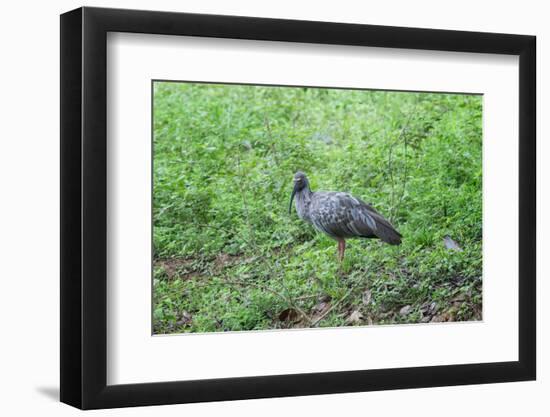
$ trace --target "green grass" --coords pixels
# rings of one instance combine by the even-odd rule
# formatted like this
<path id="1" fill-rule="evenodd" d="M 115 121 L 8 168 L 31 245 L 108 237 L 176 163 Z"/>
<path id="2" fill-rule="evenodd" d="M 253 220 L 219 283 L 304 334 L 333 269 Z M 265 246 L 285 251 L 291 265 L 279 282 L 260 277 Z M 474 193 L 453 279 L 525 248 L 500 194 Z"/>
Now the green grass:
<path id="1" fill-rule="evenodd" d="M 294 327 L 386 324 L 475 320 L 481 319 L 482 293 L 482 97 L 469 95 L 218 85 L 156 82 L 154 88 L 154 333 L 255 330 Z M 348 191 L 372 204 L 396 226 L 403 236 L 402 246 L 393 247 L 376 240 L 349 240 L 343 265 L 337 263 L 335 242 L 288 212 L 293 173 L 299 169 L 307 173 L 313 189 Z M 459 244 L 463 251 L 447 250 L 442 241 L 448 235 Z"/>

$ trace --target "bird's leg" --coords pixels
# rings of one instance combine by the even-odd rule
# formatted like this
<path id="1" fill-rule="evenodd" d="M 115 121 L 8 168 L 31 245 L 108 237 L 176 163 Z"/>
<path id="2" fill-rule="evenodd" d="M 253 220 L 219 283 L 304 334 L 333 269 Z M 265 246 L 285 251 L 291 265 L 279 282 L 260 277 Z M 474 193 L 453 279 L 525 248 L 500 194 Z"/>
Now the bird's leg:
<path id="1" fill-rule="evenodd" d="M 344 258 L 345 249 L 346 245 L 345 239 L 340 239 L 342 240 L 338 240 L 338 258 L 340 262 L 342 262 Z"/>
<path id="2" fill-rule="evenodd" d="M 342 240 L 342 248 L 341 261 L 343 261 L 346 247 L 346 241 L 344 240 Z"/>

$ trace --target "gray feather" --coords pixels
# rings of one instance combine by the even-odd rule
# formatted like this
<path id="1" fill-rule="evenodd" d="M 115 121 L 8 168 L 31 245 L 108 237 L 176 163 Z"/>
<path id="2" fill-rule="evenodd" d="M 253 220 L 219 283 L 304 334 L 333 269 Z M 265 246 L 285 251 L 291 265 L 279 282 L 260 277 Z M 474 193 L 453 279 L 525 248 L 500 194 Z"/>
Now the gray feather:
<path id="1" fill-rule="evenodd" d="M 370 206 L 362 201 L 349 194 L 340 192 L 314 192 L 311 196 L 308 213 L 308 217 L 315 228 L 336 239 L 358 237 L 368 238 L 377 237 L 386 242 L 392 244 L 399 244 L 401 241 L 401 236 L 386 219 Z"/>
<path id="2" fill-rule="evenodd" d="M 297 172 L 294 179 L 295 185 L 290 199 L 295 198 L 296 210 L 300 218 L 310 223 L 318 230 L 337 240 L 355 237 L 364 238 L 376 238 L 393 245 L 401 244 L 401 234 L 378 212 L 370 205 L 348 193 L 340 192 L 314 192 L 310 190 L 309 182 L 305 174 L 301 172 Z"/>

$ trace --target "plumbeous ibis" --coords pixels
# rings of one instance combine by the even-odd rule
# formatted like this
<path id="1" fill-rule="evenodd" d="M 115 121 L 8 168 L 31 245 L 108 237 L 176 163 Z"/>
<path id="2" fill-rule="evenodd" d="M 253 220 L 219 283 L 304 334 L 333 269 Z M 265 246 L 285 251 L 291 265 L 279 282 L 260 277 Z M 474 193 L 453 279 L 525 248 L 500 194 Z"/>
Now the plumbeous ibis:
<path id="1" fill-rule="evenodd" d="M 379 213 L 370 205 L 348 193 L 342 192 L 311 191 L 307 176 L 302 172 L 298 171 L 294 176 L 294 186 L 291 196 L 289 210 L 290 214 L 294 197 L 298 217 L 310 223 L 319 231 L 338 241 L 338 259 L 343 261 L 347 238 L 377 238 L 391 245 L 400 245 L 402 235 Z"/>

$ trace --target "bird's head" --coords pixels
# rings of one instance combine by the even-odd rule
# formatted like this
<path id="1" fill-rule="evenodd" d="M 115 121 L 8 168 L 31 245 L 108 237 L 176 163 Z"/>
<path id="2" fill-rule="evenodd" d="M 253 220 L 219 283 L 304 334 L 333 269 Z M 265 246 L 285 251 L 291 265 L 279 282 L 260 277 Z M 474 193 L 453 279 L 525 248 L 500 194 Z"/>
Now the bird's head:
<path id="1" fill-rule="evenodd" d="M 297 171 L 294 176 L 293 181 L 294 185 L 293 190 L 291 196 L 289 207 L 289 215 L 291 212 L 292 204 L 295 194 L 305 189 L 309 189 L 309 183 L 307 177 L 304 172 L 298 171 Z"/>

